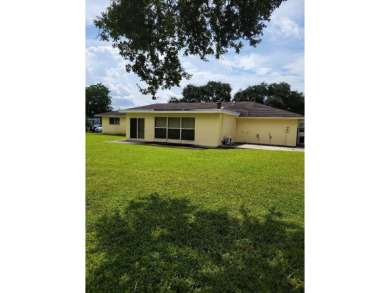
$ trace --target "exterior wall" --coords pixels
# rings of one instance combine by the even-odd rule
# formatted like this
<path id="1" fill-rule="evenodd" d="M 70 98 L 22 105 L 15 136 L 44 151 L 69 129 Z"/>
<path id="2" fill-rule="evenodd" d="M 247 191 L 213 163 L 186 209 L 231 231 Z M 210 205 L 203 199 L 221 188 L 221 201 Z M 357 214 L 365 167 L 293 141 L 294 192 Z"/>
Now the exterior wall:
<path id="1" fill-rule="evenodd" d="M 224 138 L 225 137 L 229 136 L 233 138 L 233 142 L 235 142 L 237 137 L 236 136 L 236 132 L 237 126 L 236 122 L 237 120 L 236 116 L 224 114 L 222 114 L 222 127 L 220 139 L 221 142 Z"/>
<path id="2" fill-rule="evenodd" d="M 119 125 L 115 125 L 109 124 L 109 118 L 111 117 L 102 117 L 102 133 L 105 134 L 125 135 L 126 135 L 126 117 L 120 117 L 120 123 Z"/>
<path id="3" fill-rule="evenodd" d="M 240 118 L 232 115 L 224 114 L 210 114 L 180 113 L 174 113 L 170 114 L 164 113 L 127 113 L 125 118 L 121 118 L 120 127 L 128 140 L 130 137 L 130 118 L 145 118 L 145 129 L 144 138 L 139 141 L 190 144 L 213 147 L 220 146 L 224 137 L 229 136 L 233 137 L 233 142 L 249 143 L 273 145 L 296 146 L 298 122 L 305 121 L 302 119 L 256 118 Z M 155 117 L 195 117 L 195 141 L 165 139 L 158 139 L 154 138 Z M 108 123 L 108 117 L 106 122 L 110 127 L 118 127 L 118 125 L 110 125 Z M 104 126 L 104 118 L 103 119 L 103 127 L 104 133 L 108 133 Z M 286 127 L 290 128 L 286 132 Z"/>
<path id="4" fill-rule="evenodd" d="M 125 125 L 126 125 L 126 138 L 130 140 L 130 118 L 145 118 L 145 132 L 144 139 L 140 139 L 140 141 L 157 142 L 179 143 L 186 144 L 190 144 L 206 146 L 215 147 L 221 144 L 220 140 L 219 140 L 221 132 L 221 114 L 205 114 L 183 113 L 175 113 L 169 114 L 163 113 L 159 114 L 151 113 L 127 113 Z M 162 139 L 158 139 L 154 138 L 155 117 L 195 117 L 195 140 L 193 141 Z"/>
<path id="5" fill-rule="evenodd" d="M 254 118 L 237 118 L 237 123 L 236 142 L 249 143 L 273 145 L 296 146 L 297 135 L 298 119 L 276 119 Z M 290 128 L 288 132 L 286 131 L 286 127 Z"/>

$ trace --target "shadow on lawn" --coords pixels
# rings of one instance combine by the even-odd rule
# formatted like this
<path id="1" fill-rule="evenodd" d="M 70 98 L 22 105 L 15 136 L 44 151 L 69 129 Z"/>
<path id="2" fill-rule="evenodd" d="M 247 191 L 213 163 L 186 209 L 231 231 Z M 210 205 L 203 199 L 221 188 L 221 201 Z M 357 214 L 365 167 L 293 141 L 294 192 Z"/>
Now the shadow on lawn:
<path id="1" fill-rule="evenodd" d="M 242 206 L 241 211 L 242 219 L 233 218 L 224 211 L 205 210 L 189 204 L 188 200 L 166 199 L 154 195 L 132 202 L 126 209 L 102 216 L 94 228 L 97 239 L 92 253 L 102 253 L 103 257 L 96 266 L 90 265 L 87 276 L 87 292 L 187 292 L 191 291 L 222 292 L 303 292 L 304 256 L 304 233 L 301 227 L 283 222 L 281 213 L 271 209 L 268 215 L 261 221 L 248 215 Z"/>

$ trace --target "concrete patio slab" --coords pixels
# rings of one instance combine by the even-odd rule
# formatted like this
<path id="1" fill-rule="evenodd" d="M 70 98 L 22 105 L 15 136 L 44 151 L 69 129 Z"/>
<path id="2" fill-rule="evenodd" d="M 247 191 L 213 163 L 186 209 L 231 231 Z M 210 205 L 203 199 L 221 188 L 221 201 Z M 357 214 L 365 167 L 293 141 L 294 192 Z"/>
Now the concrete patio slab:
<path id="1" fill-rule="evenodd" d="M 255 149 L 264 150 L 283 151 L 287 151 L 304 152 L 304 148 L 285 147 L 281 146 L 260 145 L 252 144 L 236 144 L 229 146 L 223 146 L 217 147 L 223 149 Z M 131 144 L 140 145 L 155 146 L 175 148 L 192 149 L 202 150 L 211 149 L 211 148 L 201 146 L 191 145 L 186 145 L 166 143 L 146 142 L 137 141 L 121 140 L 111 140 L 106 142 L 112 143 Z"/>
<path id="2" fill-rule="evenodd" d="M 287 151 L 304 152 L 304 148 L 287 147 L 279 146 L 260 145 L 250 144 L 243 144 L 239 145 L 235 145 L 234 148 L 249 149 L 269 150 L 280 151 Z"/>

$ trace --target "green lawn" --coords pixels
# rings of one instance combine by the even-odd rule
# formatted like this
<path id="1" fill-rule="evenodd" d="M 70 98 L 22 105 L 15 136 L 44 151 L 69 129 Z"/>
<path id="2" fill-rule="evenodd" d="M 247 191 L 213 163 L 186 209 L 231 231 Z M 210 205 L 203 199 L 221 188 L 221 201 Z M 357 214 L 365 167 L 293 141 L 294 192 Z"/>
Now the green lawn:
<path id="1" fill-rule="evenodd" d="M 304 284 L 304 153 L 238 149 L 220 149 L 198 150 L 109 143 L 104 141 L 124 138 L 99 134 L 86 134 L 86 292 L 303 292 Z"/>

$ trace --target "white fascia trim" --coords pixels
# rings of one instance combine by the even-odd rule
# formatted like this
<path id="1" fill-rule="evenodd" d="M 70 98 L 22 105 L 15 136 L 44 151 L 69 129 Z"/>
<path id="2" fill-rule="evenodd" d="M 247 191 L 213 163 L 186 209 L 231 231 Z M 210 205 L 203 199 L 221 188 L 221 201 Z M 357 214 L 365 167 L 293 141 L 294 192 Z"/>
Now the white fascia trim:
<path id="1" fill-rule="evenodd" d="M 300 120 L 304 120 L 304 117 L 239 117 L 239 119 L 289 119 Z"/>
<path id="2" fill-rule="evenodd" d="M 122 118 L 126 118 L 126 116 L 118 115 L 94 115 L 94 117 L 115 117 L 116 118 L 117 117 Z"/>
<path id="3" fill-rule="evenodd" d="M 118 112 L 123 113 L 143 113 L 164 114 L 168 114 L 173 113 L 178 114 L 176 113 L 183 114 L 187 114 L 185 113 L 194 114 L 211 114 L 209 113 L 216 114 L 222 113 L 224 114 L 228 114 L 236 116 L 240 116 L 240 113 L 223 109 L 200 109 L 198 110 L 182 110 L 184 111 L 178 110 L 179 111 L 171 110 L 165 110 L 167 111 L 161 110 L 156 110 L 158 111 L 152 110 L 122 110 Z"/>

